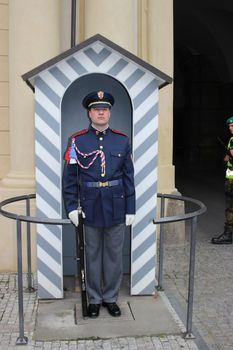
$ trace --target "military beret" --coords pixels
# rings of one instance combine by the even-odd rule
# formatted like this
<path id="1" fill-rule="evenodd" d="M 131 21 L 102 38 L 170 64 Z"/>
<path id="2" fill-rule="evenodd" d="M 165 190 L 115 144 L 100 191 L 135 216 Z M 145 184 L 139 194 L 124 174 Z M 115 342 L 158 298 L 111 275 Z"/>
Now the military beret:
<path id="1" fill-rule="evenodd" d="M 232 116 L 228 118 L 226 122 L 226 124 L 230 124 L 233 123 L 233 116 Z"/>
<path id="2" fill-rule="evenodd" d="M 92 92 L 89 94 L 84 98 L 82 103 L 83 103 L 84 108 L 88 109 L 93 108 L 110 108 L 112 107 L 114 103 L 114 99 L 112 95 L 109 93 L 101 90 L 99 91 Z"/>

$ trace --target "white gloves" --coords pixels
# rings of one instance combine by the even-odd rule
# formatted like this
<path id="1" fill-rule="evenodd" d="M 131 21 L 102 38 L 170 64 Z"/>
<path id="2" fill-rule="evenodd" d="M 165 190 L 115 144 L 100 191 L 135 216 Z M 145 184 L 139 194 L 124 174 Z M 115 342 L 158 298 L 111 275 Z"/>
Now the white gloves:
<path id="1" fill-rule="evenodd" d="M 133 224 L 135 216 L 134 214 L 126 214 L 126 221 L 125 219 L 126 226 L 129 226 Z"/>
<path id="2" fill-rule="evenodd" d="M 78 210 L 75 210 L 71 211 L 68 215 L 69 218 L 73 224 L 77 227 L 79 225 Z M 126 226 L 129 226 L 133 224 L 135 216 L 134 214 L 126 214 L 126 221 L 125 219 Z M 83 218 L 85 218 L 85 215 L 82 211 Z"/>
<path id="3" fill-rule="evenodd" d="M 73 224 L 77 227 L 78 227 L 79 223 L 78 210 L 74 210 L 72 211 L 68 214 L 68 216 L 69 218 Z M 85 214 L 83 211 L 82 214 L 83 218 L 85 218 Z"/>
<path id="4" fill-rule="evenodd" d="M 69 218 L 73 224 L 77 227 L 79 225 L 78 210 L 75 210 L 71 211 L 68 215 Z"/>

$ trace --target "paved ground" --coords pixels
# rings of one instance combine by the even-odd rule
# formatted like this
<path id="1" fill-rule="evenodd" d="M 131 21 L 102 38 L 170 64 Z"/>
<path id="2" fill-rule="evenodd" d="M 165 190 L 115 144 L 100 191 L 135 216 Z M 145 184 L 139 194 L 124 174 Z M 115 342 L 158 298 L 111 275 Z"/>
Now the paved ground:
<path id="1" fill-rule="evenodd" d="M 25 319 L 25 333 L 29 339 L 28 345 L 20 345 L 19 349 L 38 350 L 60 349 L 65 350 L 97 350 L 101 349 L 106 350 L 127 349 L 134 350 L 141 349 L 150 350 L 154 349 L 165 350 L 191 349 L 196 350 L 233 350 L 233 289 L 232 285 L 233 277 L 232 261 L 233 245 L 225 246 L 214 246 L 209 243 L 211 236 L 220 234 L 222 229 L 224 200 L 223 195 L 223 186 L 222 177 L 217 174 L 205 174 L 204 178 L 190 172 L 177 180 L 177 187 L 183 194 L 203 201 L 208 206 L 208 212 L 201 217 L 198 222 L 198 234 L 196 254 L 196 260 L 193 329 L 196 337 L 195 342 L 191 340 L 184 340 L 181 336 L 173 335 L 153 337 L 124 337 L 101 340 L 82 340 L 41 342 L 33 340 L 32 336 L 35 325 L 37 306 L 36 293 L 24 293 Z M 189 238 L 187 234 L 186 241 L 178 244 L 166 245 L 165 250 L 164 282 L 165 292 L 164 298 L 168 297 L 172 305 L 181 318 L 185 319 L 186 313 L 189 249 Z M 18 335 L 18 321 L 17 288 L 15 275 L 0 274 L 0 350 L 16 349 L 15 342 Z M 172 315 L 176 315 L 171 309 Z M 176 321 L 180 324 L 178 317 Z"/>
<path id="2" fill-rule="evenodd" d="M 35 341 L 33 337 L 33 331 L 35 327 L 38 305 L 36 293 L 24 293 L 25 325 L 25 335 L 29 340 L 28 345 L 14 345 L 18 336 L 18 313 L 17 290 L 17 279 L 15 274 L 0 274 L 0 350 L 22 349 L 33 350 L 89 350 L 115 350 L 119 349 L 124 350 L 150 350 L 154 349 L 159 350 L 176 350 L 180 349 L 187 350 L 196 350 L 198 349 L 192 339 L 185 341 L 181 335 L 162 335 L 158 336 L 122 337 L 107 339 L 70 340 L 42 341 Z M 167 304 L 172 316 L 176 321 L 181 331 L 184 331 L 184 327 L 169 303 L 164 293 L 161 293 L 161 297 Z M 24 276 L 25 281 L 26 286 L 26 276 Z"/>
<path id="3" fill-rule="evenodd" d="M 224 350 L 233 350 L 233 271 L 232 267 L 233 245 L 225 245 L 221 246 L 209 244 L 211 237 L 216 236 L 222 233 L 224 216 L 223 174 L 219 174 L 215 172 L 209 173 L 204 172 L 200 173 L 192 173 L 191 171 L 178 176 L 177 186 L 183 195 L 187 195 L 202 201 L 206 204 L 208 209 L 206 213 L 199 217 L 198 226 L 198 232 L 196 252 L 195 285 L 194 300 L 194 332 L 197 337 L 196 341 L 198 342 L 198 334 L 200 335 L 199 342 L 199 349 Z M 189 254 L 189 238 L 187 234 L 187 239 L 186 243 L 177 245 L 166 245 L 165 252 L 165 290 L 172 304 L 181 316 L 186 309 L 187 289 Z"/>
<path id="4" fill-rule="evenodd" d="M 83 320 L 81 309 L 80 293 L 68 293 L 63 300 L 54 300 L 40 301 L 37 313 L 37 319 L 36 328 L 34 332 L 34 339 L 43 341 L 80 339 L 105 339 L 121 337 L 135 337 L 165 335 L 180 335 L 181 331 L 168 308 L 163 296 L 160 294 L 155 296 L 129 296 L 129 292 L 123 293 L 125 283 L 123 283 L 119 297 L 119 304 L 122 313 L 120 318 L 118 317 L 114 318 L 107 312 L 106 308 L 101 307 L 99 317 L 95 319 L 88 318 Z"/>

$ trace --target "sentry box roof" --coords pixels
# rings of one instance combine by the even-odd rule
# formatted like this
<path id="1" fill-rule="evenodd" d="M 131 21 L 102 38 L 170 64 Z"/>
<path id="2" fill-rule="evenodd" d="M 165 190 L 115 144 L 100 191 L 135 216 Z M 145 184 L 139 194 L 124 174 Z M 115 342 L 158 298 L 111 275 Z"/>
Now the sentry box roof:
<path id="1" fill-rule="evenodd" d="M 153 74 L 158 82 L 158 87 L 161 88 L 168 84 L 172 83 L 172 78 L 150 64 L 116 44 L 99 34 L 98 34 L 62 53 L 49 60 L 26 73 L 22 77 L 34 92 L 35 80 L 37 75 L 46 70 L 48 70 L 55 66 L 60 62 L 69 58 L 71 58 L 80 51 L 85 53 L 88 57 L 93 58 L 101 64 L 103 60 L 104 60 L 113 52 L 120 54 L 121 58 L 121 64 L 123 65 L 130 61 L 141 68 Z M 79 68 L 81 69 L 81 65 Z"/>

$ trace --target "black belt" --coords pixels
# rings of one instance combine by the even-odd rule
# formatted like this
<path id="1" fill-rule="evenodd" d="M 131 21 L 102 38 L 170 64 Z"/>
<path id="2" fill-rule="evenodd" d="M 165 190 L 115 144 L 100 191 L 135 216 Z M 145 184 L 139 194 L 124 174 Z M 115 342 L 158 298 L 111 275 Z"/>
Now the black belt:
<path id="1" fill-rule="evenodd" d="M 87 187 L 109 187 L 116 186 L 122 184 L 122 179 L 117 179 L 119 180 L 115 180 L 103 182 L 99 181 L 100 182 L 84 182 L 81 184 Z"/>

